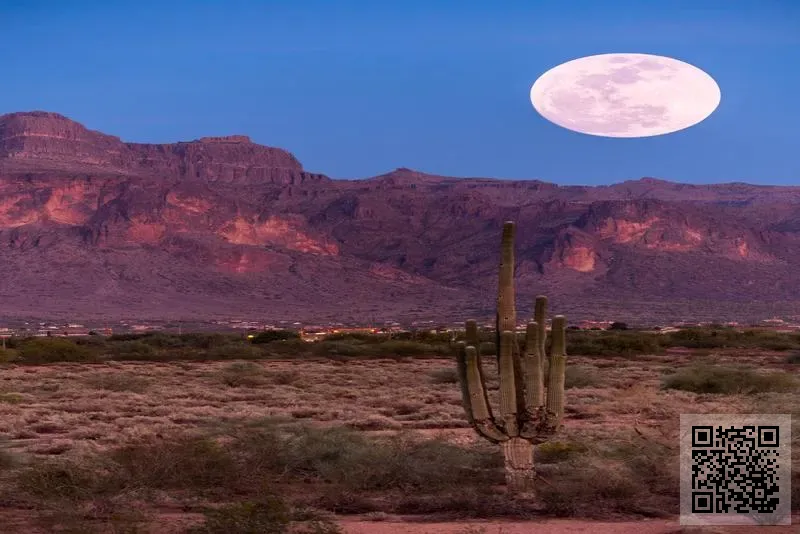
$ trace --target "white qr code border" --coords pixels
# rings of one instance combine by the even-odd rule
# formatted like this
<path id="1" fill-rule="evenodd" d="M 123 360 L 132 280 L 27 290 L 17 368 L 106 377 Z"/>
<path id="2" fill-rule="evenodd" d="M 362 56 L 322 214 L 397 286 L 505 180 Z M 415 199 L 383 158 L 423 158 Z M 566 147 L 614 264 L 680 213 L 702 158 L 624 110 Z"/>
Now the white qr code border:
<path id="1" fill-rule="evenodd" d="M 791 414 L 680 414 L 680 525 L 791 525 Z M 778 488 L 776 494 L 778 502 L 773 513 L 754 511 L 743 513 L 735 511 L 736 500 L 731 501 L 732 505 L 730 511 L 722 513 L 703 507 L 709 505 L 713 508 L 722 494 L 716 491 L 709 491 L 708 485 L 713 485 L 705 475 L 706 471 L 701 469 L 700 460 L 709 458 L 708 451 L 720 450 L 717 431 L 720 427 L 727 429 L 733 428 L 754 427 L 754 436 L 759 436 L 759 427 L 771 437 L 768 427 L 777 428 L 778 432 L 773 433 L 778 443 L 764 441 L 762 446 L 758 445 L 760 437 L 756 437 L 756 450 L 765 453 L 763 467 L 777 466 L 771 472 Z M 730 475 L 733 479 L 738 472 L 735 466 L 725 464 L 725 479 Z M 701 427 L 712 427 L 711 434 Z M 735 482 L 729 486 L 740 487 Z M 702 441 L 710 437 L 710 442 Z M 731 494 L 723 492 L 726 497 Z M 724 457 L 729 458 L 727 452 Z M 713 502 L 709 501 L 709 494 Z"/>

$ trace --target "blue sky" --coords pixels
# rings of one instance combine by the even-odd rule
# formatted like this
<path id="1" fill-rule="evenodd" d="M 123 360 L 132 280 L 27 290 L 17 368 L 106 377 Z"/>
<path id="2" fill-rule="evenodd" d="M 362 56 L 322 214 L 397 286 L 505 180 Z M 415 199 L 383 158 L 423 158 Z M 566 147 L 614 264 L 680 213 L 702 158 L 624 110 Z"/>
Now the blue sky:
<path id="1" fill-rule="evenodd" d="M 481 1 L 394 0 L 168 1 L 161 2 L 0 0 L 0 44 L 3 80 L 0 86 L 0 113 L 38 109 L 60 112 L 90 127 L 135 142 L 174 142 L 208 135 L 247 134 L 260 143 L 290 149 L 308 170 L 339 178 L 363 178 L 403 166 L 444 175 L 539 179 L 564 184 L 602 184 L 648 176 L 693 183 L 741 181 L 770 184 L 800 184 L 800 0 Z M 697 126 L 664 136 L 636 139 L 613 139 L 576 134 L 547 122 L 534 111 L 527 94 L 539 74 L 568 59 L 609 52 L 637 52 L 672 56 L 702 68 L 717 80 L 723 95 L 718 111 Z"/>

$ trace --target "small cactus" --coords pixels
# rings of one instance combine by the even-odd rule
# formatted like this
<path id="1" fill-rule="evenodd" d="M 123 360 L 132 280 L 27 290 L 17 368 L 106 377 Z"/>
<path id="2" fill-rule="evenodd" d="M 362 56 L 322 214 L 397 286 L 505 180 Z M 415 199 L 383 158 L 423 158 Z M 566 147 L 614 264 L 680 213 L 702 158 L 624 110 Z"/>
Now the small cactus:
<path id="1" fill-rule="evenodd" d="M 545 361 L 547 297 L 536 297 L 533 320 L 527 324 L 525 353 L 521 354 L 516 334 L 516 320 L 514 282 L 514 222 L 506 222 L 503 229 L 502 246 L 497 304 L 496 335 L 497 358 L 500 382 L 500 398 L 499 417 L 495 417 L 489 402 L 482 368 L 477 323 L 473 320 L 466 321 L 466 340 L 458 343 L 458 372 L 466 415 L 478 434 L 493 443 L 500 444 L 503 451 L 507 484 L 511 492 L 517 494 L 533 494 L 535 477 L 533 454 L 534 445 L 544 442 L 558 430 L 564 413 L 565 341 L 566 319 L 560 315 L 554 317 L 552 323 L 552 339 L 549 360 Z"/>

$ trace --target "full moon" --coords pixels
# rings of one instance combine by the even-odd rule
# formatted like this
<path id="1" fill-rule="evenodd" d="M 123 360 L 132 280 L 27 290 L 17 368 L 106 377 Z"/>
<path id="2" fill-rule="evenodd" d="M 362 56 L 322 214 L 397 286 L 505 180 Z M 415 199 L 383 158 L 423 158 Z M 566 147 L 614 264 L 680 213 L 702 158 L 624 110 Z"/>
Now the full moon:
<path id="1" fill-rule="evenodd" d="M 585 57 L 566 62 L 547 71 L 536 80 L 530 91 L 531 102 L 538 113 L 551 122 L 570 130 L 596 136 L 624 138 L 655 136 L 679 131 L 704 121 L 718 106 L 721 98 L 720 88 L 712 77 L 697 67 L 669 57 L 631 53 L 613 53 Z"/>

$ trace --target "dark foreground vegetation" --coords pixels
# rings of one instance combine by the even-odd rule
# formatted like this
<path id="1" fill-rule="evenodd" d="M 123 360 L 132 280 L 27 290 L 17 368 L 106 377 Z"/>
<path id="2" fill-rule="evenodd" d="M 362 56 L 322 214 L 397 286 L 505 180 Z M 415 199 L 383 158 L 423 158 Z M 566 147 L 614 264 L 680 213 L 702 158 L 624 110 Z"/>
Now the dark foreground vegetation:
<path id="1" fill-rule="evenodd" d="M 496 448 L 482 445 L 460 446 L 436 439 L 421 439 L 400 435 L 379 439 L 340 427 L 323 429 L 265 420 L 245 427 L 215 428 L 204 433 L 129 445 L 88 457 L 41 460 L 9 470 L 5 503 L 29 510 L 46 531 L 90 533 L 112 524 L 117 532 L 133 532 L 154 520 L 151 511 L 164 502 L 178 503 L 185 513 L 198 515 L 193 533 L 267 533 L 298 532 L 322 534 L 340 532 L 330 514 L 426 514 L 444 518 L 565 516 L 610 517 L 618 515 L 663 516 L 678 512 L 677 456 L 665 453 L 664 444 L 624 439 L 593 443 L 553 442 L 542 446 L 536 451 L 543 480 L 541 503 L 533 504 L 508 497 L 503 487 L 502 458 Z M 6 469 L 14 465 L 14 457 L 5 457 Z"/>
<path id="2" fill-rule="evenodd" d="M 261 333 L 251 340 L 240 334 L 189 333 L 180 335 L 161 333 L 127 334 L 74 338 L 44 337 L 7 339 L 5 350 L 0 349 L 0 362 L 27 364 L 65 362 L 134 361 L 277 359 L 308 358 L 351 359 L 365 358 L 454 357 L 454 342 L 463 339 L 463 335 L 421 333 L 409 334 L 332 334 L 320 341 L 311 343 L 301 340 L 295 331 L 270 331 Z M 787 363 L 800 363 L 800 333 L 780 333 L 763 329 L 735 330 L 731 328 L 689 328 L 665 334 L 627 330 L 592 331 L 569 330 L 567 334 L 567 353 L 573 355 L 600 356 L 633 356 L 664 353 L 665 349 L 679 347 L 704 350 L 737 348 L 788 351 Z M 482 331 L 481 354 L 494 354 L 494 332 Z M 519 339 L 524 349 L 524 338 Z"/>

